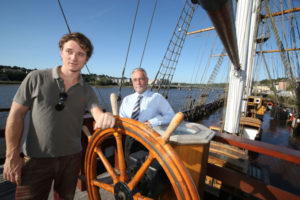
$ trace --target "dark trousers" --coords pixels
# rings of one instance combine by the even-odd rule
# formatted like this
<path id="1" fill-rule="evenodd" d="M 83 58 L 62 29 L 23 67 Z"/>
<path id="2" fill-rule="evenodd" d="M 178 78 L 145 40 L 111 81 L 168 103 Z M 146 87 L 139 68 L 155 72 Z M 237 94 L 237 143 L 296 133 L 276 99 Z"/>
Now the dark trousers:
<path id="1" fill-rule="evenodd" d="M 47 200 L 49 193 L 51 189 L 52 183 L 54 180 L 54 195 L 55 199 L 73 200 L 77 182 L 78 175 L 81 165 L 81 153 L 72 155 L 55 158 L 35 158 L 25 157 L 25 164 L 22 170 L 22 175 L 21 185 L 16 187 L 16 200 Z"/>

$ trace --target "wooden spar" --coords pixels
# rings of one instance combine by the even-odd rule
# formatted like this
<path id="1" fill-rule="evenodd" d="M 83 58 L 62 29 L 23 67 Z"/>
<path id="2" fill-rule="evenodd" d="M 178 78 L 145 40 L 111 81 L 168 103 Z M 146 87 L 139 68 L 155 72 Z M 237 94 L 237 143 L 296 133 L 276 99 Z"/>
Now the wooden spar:
<path id="1" fill-rule="evenodd" d="M 262 51 L 262 53 L 274 53 L 282 51 L 287 51 L 285 52 L 290 51 L 296 51 L 300 50 L 300 48 L 296 48 L 292 49 L 288 49 L 278 50 L 274 50 Z M 260 51 L 255 52 L 258 53 L 260 53 Z"/>
<path id="2" fill-rule="evenodd" d="M 227 52 L 230 59 L 234 66 L 235 71 L 236 70 L 240 70 L 240 65 L 237 44 L 236 33 L 233 14 L 232 3 L 231 1 L 221 0 L 223 1 L 217 0 L 192 0 L 193 3 L 201 4 L 201 5 L 206 11 L 208 15 L 213 23 L 218 34 Z"/>
<path id="3" fill-rule="evenodd" d="M 272 13 L 271 16 L 277 16 L 279 15 L 291 13 L 295 12 L 300 11 L 300 7 L 298 7 L 296 8 L 290 9 L 278 12 Z M 187 33 L 187 35 L 190 35 L 203 32 L 210 31 L 215 29 L 215 27 L 208 27 L 210 28 L 206 28 L 190 32 Z M 270 15 L 261 15 L 261 19 L 268 18 L 270 17 Z"/>
<path id="4" fill-rule="evenodd" d="M 214 27 L 208 27 L 210 28 L 206 28 L 198 30 L 191 32 L 189 32 L 185 35 L 189 35 L 199 33 L 208 31 L 213 30 L 216 28 Z"/>
<path id="5" fill-rule="evenodd" d="M 215 55 L 211 55 L 211 57 L 216 57 L 225 56 L 229 56 L 226 54 L 217 54 Z"/>
<path id="6" fill-rule="evenodd" d="M 282 51 L 288 52 L 289 51 L 296 51 L 300 50 L 300 48 L 295 48 L 293 49 L 288 49 L 278 50 L 274 50 L 260 51 L 262 52 L 258 51 L 256 52 L 257 54 L 260 53 L 276 53 Z M 212 57 L 227 56 L 227 55 L 228 54 L 217 54 L 215 55 L 210 56 Z"/>
<path id="7" fill-rule="evenodd" d="M 278 16 L 284 14 L 292 13 L 295 12 L 300 11 L 300 7 L 296 7 L 298 8 L 294 8 L 281 11 L 272 13 L 271 16 Z M 268 15 L 261 15 L 261 19 L 268 18 L 270 17 L 269 13 Z"/>

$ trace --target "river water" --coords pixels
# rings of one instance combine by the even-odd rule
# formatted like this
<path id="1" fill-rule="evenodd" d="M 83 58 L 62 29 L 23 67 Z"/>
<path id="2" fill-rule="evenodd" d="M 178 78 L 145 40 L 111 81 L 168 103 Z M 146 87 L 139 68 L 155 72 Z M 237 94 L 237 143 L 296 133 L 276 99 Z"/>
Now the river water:
<path id="1" fill-rule="evenodd" d="M 190 95 L 194 98 L 195 97 L 200 93 L 196 91 L 191 91 L 186 88 L 184 88 L 180 90 L 178 89 L 170 89 L 169 94 L 169 98 L 168 100 L 176 113 L 177 113 L 184 104 L 185 96 Z M 101 107 L 107 109 L 105 110 L 111 111 L 110 100 L 110 94 L 115 92 L 118 96 L 119 91 L 119 87 L 94 87 L 95 92 L 98 97 Z M 11 102 L 19 86 L 20 85 L 0 85 L 0 92 L 1 96 L 0 101 L 0 108 L 9 108 L 11 104 Z M 134 91 L 132 87 L 126 87 L 121 89 L 121 96 L 122 98 L 129 94 L 133 93 Z M 216 95 L 216 91 L 211 95 L 211 99 Z"/>
<path id="2" fill-rule="evenodd" d="M 193 98 L 195 98 L 200 94 L 199 90 L 190 90 L 186 88 L 184 88 L 180 90 L 178 89 L 171 89 L 170 88 L 168 101 L 174 110 L 176 112 L 180 111 L 182 107 L 185 103 L 185 96 L 189 95 Z M 110 97 L 110 93 L 114 93 L 118 95 L 119 91 L 119 87 L 94 87 L 95 92 L 98 98 L 100 104 L 102 108 L 110 112 L 111 112 Z M 19 86 L 20 85 L 0 85 L 0 92 L 1 96 L 0 101 L 0 108 L 9 108 L 11 105 L 12 100 Z M 133 93 L 134 91 L 132 87 L 126 87 L 121 89 L 121 96 L 122 98 L 129 94 Z M 213 90 L 210 95 L 207 99 L 208 102 L 212 101 L 215 97 L 217 95 L 222 94 L 220 93 L 224 90 L 217 89 L 219 90 Z M 5 124 L 4 118 L 5 118 L 2 113 L 2 118 L 0 122 L 0 128 L 3 128 L 3 123 Z M 52 94 L 55 95 L 57 94 Z M 1 113 L 0 116 L 1 118 Z"/>

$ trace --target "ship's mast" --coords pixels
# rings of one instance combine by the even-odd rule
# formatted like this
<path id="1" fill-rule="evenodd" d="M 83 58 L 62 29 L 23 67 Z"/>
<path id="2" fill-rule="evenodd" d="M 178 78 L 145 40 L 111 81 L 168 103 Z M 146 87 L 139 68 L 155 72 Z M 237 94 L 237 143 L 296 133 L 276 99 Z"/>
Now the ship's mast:
<path id="1" fill-rule="evenodd" d="M 224 131 L 231 133 L 238 133 L 239 130 L 240 112 L 245 82 L 245 73 L 248 57 L 248 53 L 249 35 L 251 23 L 251 13 L 253 6 L 253 1 L 239 1 L 236 19 L 236 24 L 233 23 L 233 9 L 231 0 L 191 0 L 194 2 L 201 4 L 204 9 L 206 10 L 208 15 L 213 23 L 227 53 L 232 63 L 231 68 L 230 79 L 225 120 L 224 127 Z"/>
<path id="2" fill-rule="evenodd" d="M 250 30 L 255 27 L 256 22 L 255 20 L 257 15 L 256 13 L 258 2 L 258 0 L 252 1 L 239 1 L 238 3 L 236 19 L 236 29 L 239 57 L 241 66 L 241 70 L 238 71 L 234 70 L 234 66 L 232 65 L 231 69 L 229 87 L 227 102 L 226 112 L 224 126 L 224 130 L 229 133 L 233 134 L 237 134 L 239 131 L 239 125 L 241 114 L 242 103 L 242 99 L 244 94 L 244 89 L 246 81 L 247 69 L 247 65 L 253 61 L 248 57 L 253 55 L 253 48 L 257 46 L 251 46 L 254 40 L 255 32 Z M 252 69 L 248 71 L 249 74 Z"/>
<path id="3" fill-rule="evenodd" d="M 247 102 L 245 99 L 247 99 L 251 94 L 252 85 L 253 81 L 253 75 L 254 65 L 256 54 L 257 42 L 257 38 L 261 9 L 261 0 L 256 0 L 254 1 L 253 2 L 253 8 L 251 11 L 251 19 L 250 26 L 249 43 L 247 56 L 246 73 L 246 81 L 245 83 L 244 101 L 242 101 L 242 107 L 241 111 L 242 113 L 246 113 L 247 106 Z"/>

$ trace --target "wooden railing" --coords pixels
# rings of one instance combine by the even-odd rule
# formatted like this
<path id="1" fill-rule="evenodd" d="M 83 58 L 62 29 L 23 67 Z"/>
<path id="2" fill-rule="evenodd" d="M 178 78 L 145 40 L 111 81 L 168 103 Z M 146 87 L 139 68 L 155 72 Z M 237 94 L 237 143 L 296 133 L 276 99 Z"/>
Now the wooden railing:
<path id="1" fill-rule="evenodd" d="M 222 184 L 238 189 L 244 192 L 257 197 L 261 199 L 280 199 L 284 200 L 289 199 L 300 200 L 300 196 L 291 193 L 257 179 L 250 177 L 246 175 L 233 170 L 228 169 L 211 164 L 208 164 L 207 169 L 207 175 L 219 180 L 222 181 Z M 262 142 L 258 141 L 254 141 L 236 136 L 221 133 L 217 133 L 213 139 L 215 141 L 241 148 L 266 155 L 276 158 L 294 163 L 300 165 L 300 151 L 291 149 Z M 296 173 L 295 176 L 299 176 Z"/>

